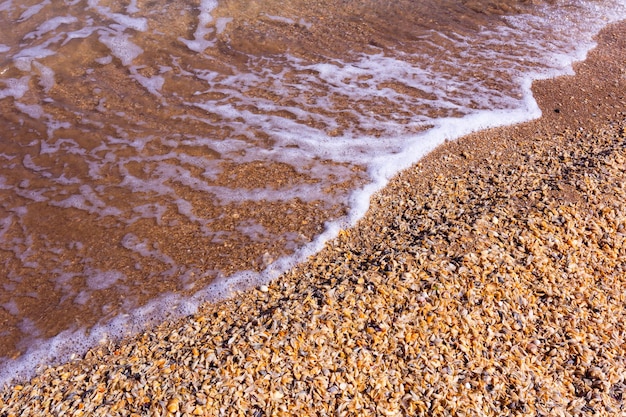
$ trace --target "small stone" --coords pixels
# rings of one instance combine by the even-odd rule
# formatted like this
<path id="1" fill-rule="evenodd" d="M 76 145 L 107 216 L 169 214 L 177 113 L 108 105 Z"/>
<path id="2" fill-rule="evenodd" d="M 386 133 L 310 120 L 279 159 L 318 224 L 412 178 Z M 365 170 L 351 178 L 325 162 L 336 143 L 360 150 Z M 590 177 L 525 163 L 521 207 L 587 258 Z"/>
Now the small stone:
<path id="1" fill-rule="evenodd" d="M 169 413 L 175 413 L 179 411 L 179 401 L 177 398 L 173 398 L 169 400 L 166 407 Z"/>

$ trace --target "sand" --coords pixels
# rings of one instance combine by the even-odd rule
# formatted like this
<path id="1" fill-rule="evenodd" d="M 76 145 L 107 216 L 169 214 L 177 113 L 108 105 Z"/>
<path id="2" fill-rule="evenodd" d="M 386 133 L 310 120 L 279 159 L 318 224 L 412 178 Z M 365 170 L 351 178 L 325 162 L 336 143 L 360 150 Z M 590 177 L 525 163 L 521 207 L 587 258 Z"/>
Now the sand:
<path id="1" fill-rule="evenodd" d="M 373 200 L 365 219 L 327 244 L 324 250 L 269 284 L 204 308 L 192 317 L 166 323 L 129 340 L 95 348 L 78 361 L 45 370 L 34 379 L 4 388 L 0 397 L 0 415 L 284 415 L 625 415 L 626 375 L 626 21 L 606 28 L 598 37 L 599 47 L 591 52 L 587 60 L 575 66 L 576 75 L 534 83 L 534 91 L 544 117 L 528 123 L 481 132 L 441 146 L 415 166 L 397 175 Z"/>

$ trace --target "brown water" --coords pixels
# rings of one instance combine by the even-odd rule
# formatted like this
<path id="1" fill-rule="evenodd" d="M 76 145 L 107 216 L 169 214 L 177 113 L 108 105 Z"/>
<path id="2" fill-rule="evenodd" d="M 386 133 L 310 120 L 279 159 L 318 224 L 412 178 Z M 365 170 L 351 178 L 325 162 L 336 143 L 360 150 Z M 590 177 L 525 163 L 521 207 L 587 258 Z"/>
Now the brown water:
<path id="1" fill-rule="evenodd" d="M 16 358 L 62 332 L 86 329 L 136 311 L 167 293 L 183 301 L 218 279 L 224 286 L 244 272 L 279 271 L 362 214 L 368 196 L 393 173 L 444 140 L 474 129 L 523 120 L 538 114 L 528 95 L 529 78 L 558 74 L 590 47 L 591 36 L 609 20 L 624 16 L 624 1 L 573 2 L 477 1 L 242 1 L 68 1 L 6 0 L 0 3 L 0 280 L 0 356 Z M 164 303 L 152 317 L 162 317 L 172 305 Z"/>

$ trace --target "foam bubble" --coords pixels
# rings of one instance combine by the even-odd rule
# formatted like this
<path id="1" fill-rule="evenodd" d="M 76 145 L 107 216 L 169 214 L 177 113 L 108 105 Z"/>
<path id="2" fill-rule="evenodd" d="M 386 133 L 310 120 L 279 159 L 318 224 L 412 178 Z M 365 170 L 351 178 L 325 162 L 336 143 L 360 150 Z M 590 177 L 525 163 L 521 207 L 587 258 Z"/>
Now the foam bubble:
<path id="1" fill-rule="evenodd" d="M 31 319 L 27 318 L 23 318 L 19 324 L 18 327 L 22 333 L 32 335 L 37 338 L 41 333 L 34 322 Z"/>
<path id="2" fill-rule="evenodd" d="M 152 94 L 156 96 L 161 97 L 160 91 L 165 83 L 165 77 L 157 75 L 151 77 L 147 77 L 142 75 L 138 72 L 139 67 L 131 67 L 130 71 L 132 75 L 130 76 L 134 79 L 145 88 Z"/>
<path id="3" fill-rule="evenodd" d="M 63 128 L 67 128 L 71 127 L 69 122 L 64 122 L 56 120 L 52 117 L 48 117 L 46 122 L 47 124 L 47 133 L 49 138 L 51 138 L 56 130 Z"/>
<path id="4" fill-rule="evenodd" d="M 75 304 L 84 305 L 88 303 L 91 298 L 91 292 L 86 290 L 82 290 L 75 296 L 73 301 Z"/>
<path id="5" fill-rule="evenodd" d="M 159 226 L 163 226 L 163 216 L 167 210 L 167 206 L 155 203 L 153 204 L 146 204 L 134 207 L 133 208 L 133 212 L 138 214 L 138 216 L 131 218 L 128 223 L 131 224 L 135 222 L 140 219 L 154 219 Z"/>
<path id="6" fill-rule="evenodd" d="M 148 28 L 148 22 L 146 18 L 140 17 L 133 17 L 126 14 L 111 12 L 110 8 L 99 5 L 99 0 L 89 0 L 88 3 L 90 7 L 98 11 L 102 15 L 110 19 L 121 26 L 116 29 L 131 29 L 142 32 L 146 31 Z M 136 6 L 136 2 L 128 6 L 127 12 L 132 13 L 139 11 Z M 111 27 L 115 27 L 115 25 L 111 25 Z"/>
<path id="7" fill-rule="evenodd" d="M 62 25 L 67 24 L 74 23 L 78 21 L 77 17 L 71 16 L 58 16 L 50 19 L 41 24 L 36 30 L 25 35 L 25 39 L 37 38 L 41 38 L 43 35 L 55 30 Z"/>
<path id="8" fill-rule="evenodd" d="M 107 55 L 107 56 L 95 59 L 96 62 L 102 65 L 106 65 L 112 62 L 113 58 L 111 55 Z"/>
<path id="9" fill-rule="evenodd" d="M 143 240 L 131 233 L 128 233 L 122 239 L 121 244 L 124 248 L 137 253 L 143 257 L 156 259 L 173 267 L 174 268 L 176 264 L 173 259 L 161 252 L 155 245 L 150 243 L 147 239 Z"/>
<path id="10" fill-rule="evenodd" d="M 194 39 L 192 40 L 181 38 L 178 39 L 187 46 L 190 50 L 201 53 L 208 48 L 214 46 L 216 42 L 207 40 L 206 37 L 214 32 L 214 27 L 207 27 L 213 20 L 211 13 L 212 10 L 216 8 L 218 4 L 217 0 L 201 0 L 199 8 L 200 12 L 198 18 L 198 23 L 194 35 Z"/>
<path id="11" fill-rule="evenodd" d="M 86 283 L 89 289 L 94 290 L 101 290 L 106 289 L 114 285 L 119 281 L 123 281 L 126 277 L 122 272 L 118 271 L 103 271 L 96 268 L 92 269 L 86 269 Z"/>
<path id="12" fill-rule="evenodd" d="M 129 4 L 126 8 L 126 12 L 130 14 L 136 13 L 140 11 L 140 10 L 137 6 L 137 0 L 131 0 Z"/>
<path id="13" fill-rule="evenodd" d="M 252 241 L 259 242 L 265 241 L 272 236 L 267 230 L 264 226 L 254 221 L 250 220 L 239 223 L 236 230 L 246 236 L 250 237 Z"/>
<path id="14" fill-rule="evenodd" d="M 46 93 L 55 85 L 55 81 L 54 77 L 55 75 L 54 71 L 50 68 L 43 65 L 38 62 L 34 61 L 33 65 L 39 73 L 40 77 L 40 84 Z"/>
<path id="15" fill-rule="evenodd" d="M 19 102 L 15 103 L 16 108 L 29 116 L 34 119 L 39 119 L 46 114 L 43 109 L 40 105 L 36 104 L 27 105 Z"/>
<path id="16" fill-rule="evenodd" d="M 5 234 L 6 234 L 13 223 L 13 216 L 6 216 L 8 217 L 0 218 L 0 238 L 3 238 Z M 0 189 L 7 189 L 2 185 L 6 182 L 4 178 L 0 178 Z"/>
<path id="17" fill-rule="evenodd" d="M 233 21 L 233 18 L 229 17 L 221 17 L 223 18 L 218 18 L 216 21 L 215 28 L 216 26 L 216 32 L 218 35 L 224 32 L 225 28 L 226 29 L 227 24 Z"/>
<path id="18" fill-rule="evenodd" d="M 127 15 L 116 13 L 112 13 L 107 15 L 116 22 L 126 28 L 134 29 L 134 30 L 143 32 L 148 29 L 148 22 L 146 18 L 134 18 Z"/>
<path id="19" fill-rule="evenodd" d="M 270 20 L 290 25 L 294 25 L 295 24 L 295 20 L 283 16 L 273 15 L 272 15 L 264 13 L 262 15 L 270 19 Z"/>
<path id="20" fill-rule="evenodd" d="M 85 155 L 85 150 L 81 148 L 75 140 L 71 139 L 60 139 L 52 143 L 46 141 L 42 141 L 40 145 L 40 155 L 53 154 L 59 152 L 64 152 L 81 155 Z M 61 123 L 65 128 L 70 126 L 66 123 Z"/>
<path id="21" fill-rule="evenodd" d="M 81 29 L 74 31 L 73 31 L 66 33 L 65 40 L 62 44 L 63 45 L 67 44 L 69 42 L 74 39 L 82 39 L 86 38 L 90 36 L 95 32 L 97 28 L 87 26 Z M 92 22 L 88 22 L 89 25 Z"/>
<path id="22" fill-rule="evenodd" d="M 11 300 L 1 305 L 5 310 L 11 314 L 16 316 L 20 314 L 20 310 L 17 304 L 14 300 Z"/>
<path id="23" fill-rule="evenodd" d="M 309 22 L 304 19 L 305 18 L 300 18 L 298 22 L 300 25 L 305 27 L 310 30 L 312 26 L 312 23 Z"/>
<path id="24" fill-rule="evenodd" d="M 117 217 L 123 213 L 116 207 L 108 205 L 100 199 L 96 191 L 91 186 L 84 184 L 79 187 L 80 194 L 76 194 L 62 200 L 50 200 L 48 204 L 55 206 L 65 208 L 74 208 L 85 211 L 92 214 L 98 214 L 102 217 L 111 216 Z M 46 173 L 48 177 L 51 174 Z"/>
<path id="25" fill-rule="evenodd" d="M 0 11 L 9 11 L 12 9 L 13 5 L 13 1 L 11 0 L 7 0 L 1 3 L 0 4 Z"/>
<path id="26" fill-rule="evenodd" d="M 16 67 L 22 71 L 27 72 L 31 72 L 31 63 L 35 60 L 44 58 L 55 54 L 54 51 L 49 49 L 43 45 L 26 48 L 19 51 L 13 58 L 14 63 Z"/>
<path id="27" fill-rule="evenodd" d="M 50 0 L 46 0 L 42 2 L 31 6 L 23 12 L 20 16 L 18 20 L 18 22 L 22 22 L 36 15 L 47 5 L 51 3 L 51 1 Z"/>
<path id="28" fill-rule="evenodd" d="M 37 165 L 34 162 L 31 155 L 28 154 L 24 156 L 22 163 L 24 167 L 33 171 L 38 172 L 45 171 L 45 168 Z M 43 173 L 44 176 L 47 173 Z"/>
<path id="29" fill-rule="evenodd" d="M 135 58 L 136 58 L 144 52 L 142 48 L 130 41 L 130 35 L 110 30 L 99 30 L 99 40 L 111 50 L 112 54 L 120 60 L 124 66 L 130 66 Z"/>

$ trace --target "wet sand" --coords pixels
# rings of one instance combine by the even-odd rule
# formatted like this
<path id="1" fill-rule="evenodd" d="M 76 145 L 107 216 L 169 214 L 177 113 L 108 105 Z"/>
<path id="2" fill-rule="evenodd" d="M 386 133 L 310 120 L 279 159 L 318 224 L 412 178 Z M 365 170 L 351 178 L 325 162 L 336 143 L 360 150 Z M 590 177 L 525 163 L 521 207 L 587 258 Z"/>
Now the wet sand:
<path id="1" fill-rule="evenodd" d="M 575 66 L 576 75 L 536 83 L 533 91 L 545 115 L 539 120 L 515 126 L 481 132 L 440 147 L 415 166 L 397 175 L 373 200 L 366 218 L 331 242 L 320 253 L 268 285 L 207 307 L 194 316 L 163 324 L 135 338 L 93 349 L 82 360 L 46 370 L 30 381 L 4 388 L 0 401 L 0 415 L 133 415 L 545 415 L 616 415 L 626 413 L 623 396 L 626 385 L 626 70 L 626 21 L 604 30 L 598 37 L 600 46 L 589 54 L 588 60 Z"/>

